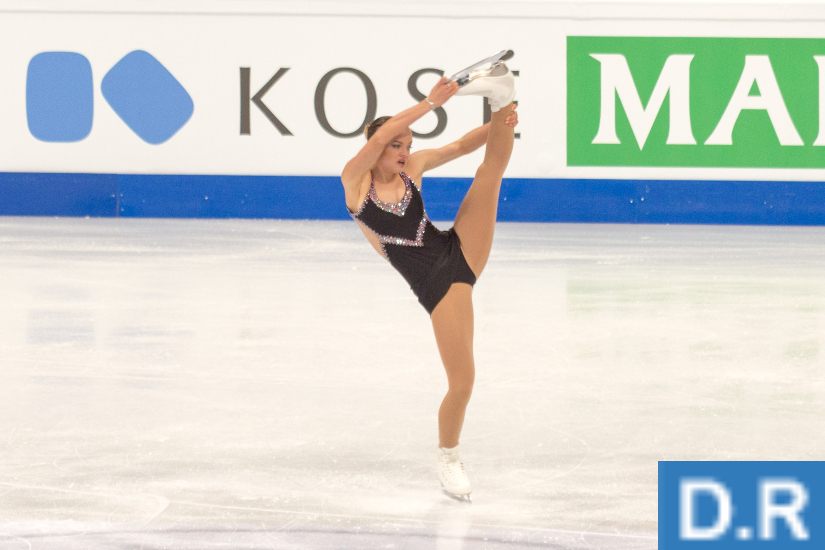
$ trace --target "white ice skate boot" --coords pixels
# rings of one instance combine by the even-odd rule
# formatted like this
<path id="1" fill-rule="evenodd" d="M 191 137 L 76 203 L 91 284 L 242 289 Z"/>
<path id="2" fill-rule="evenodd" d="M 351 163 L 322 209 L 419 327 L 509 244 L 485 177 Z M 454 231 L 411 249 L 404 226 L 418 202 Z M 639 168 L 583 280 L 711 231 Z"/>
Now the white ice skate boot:
<path id="1" fill-rule="evenodd" d="M 439 479 L 445 494 L 451 497 L 464 502 L 472 502 L 471 495 L 472 487 L 468 478 L 457 447 L 449 449 L 438 447 L 437 456 L 439 475 Z"/>
<path id="2" fill-rule="evenodd" d="M 492 112 L 496 112 L 511 102 L 515 96 L 514 81 L 514 76 L 504 63 L 504 59 L 509 59 L 513 56 L 513 52 L 508 50 L 495 55 L 458 72 L 448 80 L 459 83 L 459 89 L 455 95 L 478 95 L 487 97 Z"/>

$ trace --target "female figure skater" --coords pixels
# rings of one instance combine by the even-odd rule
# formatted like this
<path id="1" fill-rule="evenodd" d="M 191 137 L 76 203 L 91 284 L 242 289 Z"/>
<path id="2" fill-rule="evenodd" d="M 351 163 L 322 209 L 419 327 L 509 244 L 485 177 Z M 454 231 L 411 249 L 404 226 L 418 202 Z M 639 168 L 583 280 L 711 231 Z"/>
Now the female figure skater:
<path id="1" fill-rule="evenodd" d="M 442 77 L 424 101 L 394 116 L 377 118 L 365 130 L 368 141 L 346 165 L 341 176 L 345 191 L 346 205 L 370 242 L 405 278 L 430 316 L 438 348 L 448 379 L 448 390 L 438 414 L 439 435 L 438 463 L 440 484 L 449 496 L 470 502 L 472 489 L 458 452 L 459 437 L 474 383 L 472 286 L 485 267 L 492 244 L 500 187 L 512 150 L 517 116 L 515 112 L 513 76 L 504 64 L 497 60 L 488 68 L 465 73 L 457 82 Z M 485 156 L 458 211 L 453 228 L 444 233 L 431 224 L 425 212 L 419 189 L 423 173 L 477 149 L 486 142 Z M 457 141 L 438 149 L 423 150 L 410 155 L 412 134 L 408 126 L 442 104 L 454 95 L 482 95 L 488 98 L 493 112 L 491 122 L 472 131 Z"/>

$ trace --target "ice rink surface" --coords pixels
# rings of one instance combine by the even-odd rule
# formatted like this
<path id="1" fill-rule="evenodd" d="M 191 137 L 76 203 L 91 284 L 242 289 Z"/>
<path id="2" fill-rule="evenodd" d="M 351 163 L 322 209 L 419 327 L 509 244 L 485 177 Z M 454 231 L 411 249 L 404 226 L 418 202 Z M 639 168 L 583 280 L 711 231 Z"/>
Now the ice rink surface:
<path id="1" fill-rule="evenodd" d="M 436 413 L 447 384 L 427 317 L 400 276 L 372 249 L 352 222 L 0 218 L 0 549 L 416 548 L 451 549 L 571 548 L 652 549 L 657 547 L 657 460 L 822 460 L 825 456 L 825 228 L 774 227 L 500 224 L 489 265 L 475 288 L 477 378 L 462 438 L 463 454 L 476 490 L 470 506 L 443 497 L 435 477 Z"/>

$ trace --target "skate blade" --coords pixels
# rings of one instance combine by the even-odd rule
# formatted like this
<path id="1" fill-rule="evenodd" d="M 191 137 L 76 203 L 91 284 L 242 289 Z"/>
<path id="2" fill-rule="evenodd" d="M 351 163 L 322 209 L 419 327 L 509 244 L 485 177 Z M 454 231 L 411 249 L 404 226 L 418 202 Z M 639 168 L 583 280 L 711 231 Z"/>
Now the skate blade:
<path id="1" fill-rule="evenodd" d="M 505 63 L 500 62 L 488 68 L 475 69 L 466 75 L 462 75 L 456 82 L 458 83 L 459 87 L 458 95 L 463 95 L 466 93 L 472 94 L 473 92 L 461 92 L 466 86 L 478 79 L 491 77 L 496 78 L 506 76 L 509 71 Z"/>
<path id="2" fill-rule="evenodd" d="M 500 62 L 509 60 L 514 56 L 514 52 L 511 50 L 504 50 L 493 56 L 487 58 L 464 69 L 456 73 L 448 79 L 448 82 L 457 81 L 461 85 L 461 80 L 466 79 L 470 72 L 486 65 L 494 65 Z"/>
<path id="3" fill-rule="evenodd" d="M 442 489 L 442 492 L 447 496 L 454 500 L 464 503 L 468 504 L 472 504 L 472 496 L 468 494 L 469 495 L 455 495 L 449 492 L 445 489 Z"/>

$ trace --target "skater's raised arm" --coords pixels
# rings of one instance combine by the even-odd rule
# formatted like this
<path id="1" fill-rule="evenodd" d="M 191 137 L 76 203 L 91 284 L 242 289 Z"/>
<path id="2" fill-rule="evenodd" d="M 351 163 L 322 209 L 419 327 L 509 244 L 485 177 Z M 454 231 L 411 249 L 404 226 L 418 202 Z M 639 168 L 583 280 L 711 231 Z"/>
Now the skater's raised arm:
<path id="1" fill-rule="evenodd" d="M 420 174 L 438 167 L 455 159 L 473 152 L 486 143 L 488 137 L 490 122 L 469 132 L 456 141 L 440 148 L 423 150 L 410 155 L 410 173 L 414 174 L 420 178 Z M 512 127 L 516 126 L 518 122 L 518 117 L 513 104 L 513 111 L 506 119 L 505 124 Z"/>
<path id="2" fill-rule="evenodd" d="M 347 206 L 359 203 L 367 191 L 370 180 L 366 177 L 381 155 L 385 147 L 400 133 L 407 129 L 410 125 L 433 109 L 441 106 L 457 92 L 459 86 L 454 82 L 448 82 L 446 78 L 442 77 L 432 90 L 426 99 L 414 106 L 392 117 L 379 127 L 362 148 L 345 166 L 342 172 L 341 178 L 345 189 Z"/>

